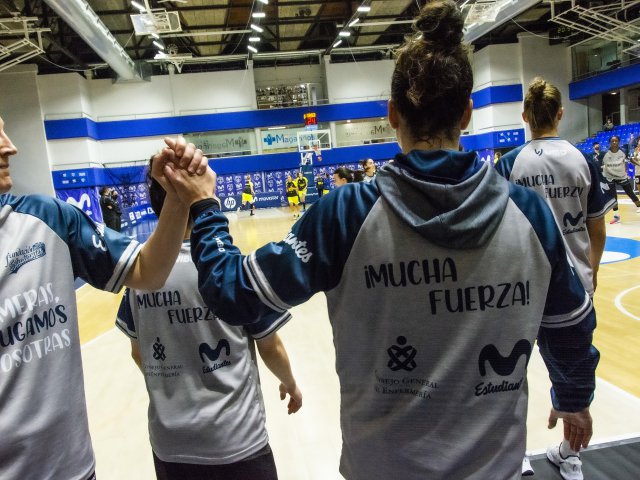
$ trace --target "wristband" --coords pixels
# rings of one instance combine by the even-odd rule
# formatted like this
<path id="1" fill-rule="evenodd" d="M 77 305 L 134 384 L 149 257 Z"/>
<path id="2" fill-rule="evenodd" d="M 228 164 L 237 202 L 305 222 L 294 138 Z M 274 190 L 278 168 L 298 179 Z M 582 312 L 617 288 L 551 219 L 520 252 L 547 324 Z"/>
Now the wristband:
<path id="1" fill-rule="evenodd" d="M 221 211 L 221 206 L 219 200 L 215 198 L 207 198 L 198 201 L 192 204 L 190 208 L 190 212 L 191 218 L 195 219 L 201 214 L 207 210 L 211 209 L 215 211 Z"/>

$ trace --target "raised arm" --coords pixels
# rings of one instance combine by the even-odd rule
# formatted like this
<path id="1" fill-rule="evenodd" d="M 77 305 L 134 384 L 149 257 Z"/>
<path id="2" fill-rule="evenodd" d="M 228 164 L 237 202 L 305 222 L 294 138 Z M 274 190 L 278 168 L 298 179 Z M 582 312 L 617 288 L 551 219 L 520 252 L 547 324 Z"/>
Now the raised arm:
<path id="1" fill-rule="evenodd" d="M 289 414 L 296 413 L 302 406 L 302 395 L 293 375 L 286 350 L 278 334 L 274 333 L 268 337 L 256 340 L 256 344 L 260 355 L 265 364 L 269 369 L 281 382 L 279 387 L 281 400 L 285 399 L 287 394 L 289 394 L 288 411 Z"/>
<path id="2" fill-rule="evenodd" d="M 154 158 L 152 175 L 160 182 L 167 192 L 166 199 L 155 230 L 143 247 L 134 265 L 129 271 L 124 283 L 129 287 L 138 289 L 155 290 L 163 286 L 174 264 L 180 249 L 189 214 L 189 206 L 181 201 L 171 183 L 167 181 L 164 172 L 168 164 L 174 169 L 185 168 L 188 175 L 202 175 L 207 171 L 207 160 L 193 144 L 187 144 L 182 137 L 176 140 L 164 139 L 167 146 Z M 208 188 L 213 192 L 213 185 L 209 181 Z M 207 179 L 212 179 L 203 175 Z"/>

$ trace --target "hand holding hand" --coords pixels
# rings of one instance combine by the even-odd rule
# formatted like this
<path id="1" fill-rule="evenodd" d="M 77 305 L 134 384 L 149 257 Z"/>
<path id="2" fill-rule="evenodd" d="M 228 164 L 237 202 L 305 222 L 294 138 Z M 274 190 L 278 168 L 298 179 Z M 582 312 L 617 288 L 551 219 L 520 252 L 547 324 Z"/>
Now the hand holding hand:
<path id="1" fill-rule="evenodd" d="M 301 392 L 295 383 L 293 386 L 288 387 L 283 383 L 281 383 L 279 388 L 280 392 L 280 396 L 281 400 L 285 400 L 288 393 L 290 397 L 288 404 L 288 414 L 296 413 L 302 406 L 302 396 Z"/>
<path id="2" fill-rule="evenodd" d="M 564 426 L 564 439 L 568 441 L 572 450 L 577 452 L 587 447 L 592 436 L 592 419 L 588 408 L 579 412 L 571 413 L 558 411 L 554 409 L 551 410 L 548 422 L 548 428 L 551 429 L 555 427 L 558 419 L 562 418 Z"/>

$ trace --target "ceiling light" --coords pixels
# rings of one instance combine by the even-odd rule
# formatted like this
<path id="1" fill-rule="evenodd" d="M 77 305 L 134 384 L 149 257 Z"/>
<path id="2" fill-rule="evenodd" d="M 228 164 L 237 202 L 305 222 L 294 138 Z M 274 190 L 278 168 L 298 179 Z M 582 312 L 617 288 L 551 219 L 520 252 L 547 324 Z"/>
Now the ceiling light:
<path id="1" fill-rule="evenodd" d="M 259 0 L 260 2 L 266 5 L 270 4 L 269 3 L 269 1 L 267 0 Z"/>
<path id="2" fill-rule="evenodd" d="M 339 34 L 339 36 L 344 37 L 349 37 L 351 34 L 351 32 L 347 31 L 340 31 Z"/>
<path id="3" fill-rule="evenodd" d="M 255 53 L 259 52 L 258 51 L 257 48 L 254 47 L 250 45 L 246 47 L 248 48 L 247 49 L 252 52 Z"/>
<path id="4" fill-rule="evenodd" d="M 256 36 L 249 37 L 249 42 L 259 42 L 261 41 L 260 37 Z"/>
<path id="5" fill-rule="evenodd" d="M 347 25 L 350 27 L 352 27 L 360 21 L 360 18 L 356 18 Z"/>
<path id="6" fill-rule="evenodd" d="M 251 23 L 250 28 L 257 32 L 261 33 L 265 30 L 264 29 L 254 24 L 252 24 Z"/>
<path id="7" fill-rule="evenodd" d="M 341 43 L 342 45 L 343 40 L 341 39 L 337 41 L 333 44 L 333 48 L 338 47 Z"/>
<path id="8" fill-rule="evenodd" d="M 363 5 L 359 7 L 358 7 L 357 11 L 366 13 L 370 12 L 371 8 L 372 7 L 368 6 Z"/>
<path id="9" fill-rule="evenodd" d="M 266 17 L 266 13 L 264 12 L 254 12 L 253 14 L 252 12 L 252 17 L 255 18 L 264 18 Z"/>
<path id="10" fill-rule="evenodd" d="M 131 3 L 132 6 L 142 12 L 145 12 L 147 8 L 134 0 L 132 0 Z"/>
<path id="11" fill-rule="evenodd" d="M 160 38 L 158 34 L 157 36 L 157 34 L 152 32 L 152 33 L 149 34 L 153 37 L 153 38 L 158 39 Z"/>
<path id="12" fill-rule="evenodd" d="M 161 44 L 158 42 L 154 40 L 152 43 L 158 47 L 156 48 L 162 49 L 160 50 L 164 50 L 165 47 Z"/>

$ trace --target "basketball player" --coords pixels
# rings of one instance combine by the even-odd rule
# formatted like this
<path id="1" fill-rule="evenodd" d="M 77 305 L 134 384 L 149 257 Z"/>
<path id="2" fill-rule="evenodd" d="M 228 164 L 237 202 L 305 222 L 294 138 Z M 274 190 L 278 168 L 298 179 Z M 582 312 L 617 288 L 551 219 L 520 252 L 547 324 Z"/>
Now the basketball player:
<path id="1" fill-rule="evenodd" d="M 374 161 L 370 158 L 359 161 L 363 169 L 362 181 L 366 183 L 370 183 L 374 180 L 377 173 L 377 169 Z"/>
<path id="2" fill-rule="evenodd" d="M 620 216 L 618 213 L 617 190 L 618 185 L 622 187 L 625 192 L 633 202 L 637 208 L 636 213 L 640 213 L 640 201 L 633 190 L 633 182 L 629 177 L 626 170 L 628 161 L 625 152 L 619 148 L 619 137 L 615 135 L 610 138 L 610 146 L 608 151 L 604 154 L 602 162 L 603 164 L 603 174 L 615 199 L 614 213 L 614 217 L 610 223 L 613 224 L 620 223 Z"/>
<path id="3" fill-rule="evenodd" d="M 303 212 L 306 211 L 306 203 L 305 201 L 307 193 L 308 182 L 301 171 L 298 171 L 296 181 L 296 185 L 298 192 L 299 202 L 301 203 Z"/>
<path id="4" fill-rule="evenodd" d="M 605 215 L 615 203 L 606 186 L 597 166 L 570 143 L 558 137 L 558 129 L 564 113 L 560 91 L 553 85 L 539 77 L 532 81 L 525 96 L 523 118 L 531 130 L 532 140 L 503 156 L 496 165 L 496 171 L 512 182 L 529 188 L 537 192 L 549 206 L 561 231 L 569 255 L 584 288 L 592 297 L 597 283 L 597 274 L 606 239 Z M 565 478 L 577 479 L 582 478 L 579 452 L 571 450 L 568 438 L 559 445 L 550 448 L 547 453 L 549 460 L 559 467 Z M 533 471 L 526 464 L 524 470 Z"/>
<path id="5" fill-rule="evenodd" d="M 320 198 L 324 195 L 325 183 L 325 176 L 322 172 L 316 176 L 315 183 L 318 194 L 319 199 Z"/>
<path id="6" fill-rule="evenodd" d="M 299 202 L 298 191 L 296 183 L 292 179 L 291 175 L 288 175 L 286 181 L 285 187 L 287 196 L 287 200 L 290 208 L 290 210 L 293 214 L 293 218 L 299 218 L 300 215 L 299 210 Z"/>
<path id="7" fill-rule="evenodd" d="M 336 187 L 340 187 L 348 184 L 354 182 L 354 171 L 346 167 L 342 166 L 335 169 L 333 175 L 334 183 Z"/>
<path id="8" fill-rule="evenodd" d="M 588 407 L 595 387 L 595 367 L 600 356 L 591 343 L 596 318 L 588 295 L 570 268 L 562 238 L 549 208 L 535 192 L 508 183 L 474 153 L 458 152 L 460 132 L 468 125 L 472 112 L 472 70 L 463 39 L 464 18 L 453 0 L 426 2 L 415 24 L 416 32 L 397 53 L 388 116 L 403 152 L 381 170 L 373 183 L 353 183 L 337 189 L 308 211 L 281 242 L 265 245 L 244 258 L 232 245 L 226 218 L 201 178 L 170 171 L 166 173 L 193 215 L 192 256 L 199 272 L 199 288 L 205 302 L 226 322 L 255 323 L 272 310 L 284 311 L 321 291 L 325 292 L 333 333 L 341 395 L 342 456 L 340 470 L 347 480 L 402 478 L 408 480 L 441 479 L 520 480 L 526 437 L 526 366 L 536 338 L 553 384 L 551 422 L 564 417 L 574 433 L 571 444 L 574 449 L 588 445 L 593 427 Z M 527 269 L 512 259 L 527 258 Z"/>
<path id="9" fill-rule="evenodd" d="M 277 480 L 275 461 L 269 446 L 265 422 L 265 411 L 258 380 L 259 376 L 253 350 L 253 339 L 265 364 L 280 380 L 280 397 L 290 396 L 288 408 L 290 414 L 298 411 L 302 404 L 302 396 L 291 371 L 287 353 L 276 331 L 290 319 L 289 313 L 274 313 L 262 323 L 239 327 L 224 324 L 207 308 L 197 290 L 197 271 L 190 257 L 190 223 L 186 230 L 180 255 L 163 288 L 152 292 L 127 288 L 120 307 L 116 324 L 131 340 L 132 356 L 143 373 L 150 399 L 149 412 L 149 431 L 156 474 L 158 480 L 206 479 L 221 478 L 263 480 Z M 165 191 L 157 181 L 149 177 L 149 191 L 153 210 L 158 216 L 164 207 Z M 164 372 L 180 372 L 176 375 L 156 375 Z"/>
<path id="10" fill-rule="evenodd" d="M 86 480 L 95 478 L 95 461 L 88 428 L 82 369 L 74 279 L 78 276 L 98 289 L 117 292 L 123 284 L 140 289 L 156 289 L 161 287 L 170 272 L 180 248 L 182 233 L 187 222 L 189 208 L 180 202 L 171 185 L 164 182 L 163 166 L 170 162 L 188 162 L 189 172 L 205 171 L 206 159 L 191 143 L 167 141 L 168 146 L 157 157 L 153 175 L 169 192 L 157 229 L 144 246 L 124 235 L 96 224 L 79 209 L 51 197 L 32 195 L 17 197 L 6 193 L 11 189 L 10 158 L 18 152 L 4 130 L 4 121 L 0 118 L 0 255 L 4 264 L 0 272 L 0 456 L 0 477 L 4 480 L 46 479 L 53 480 Z"/>
<path id="11" fill-rule="evenodd" d="M 250 207 L 250 216 L 253 216 L 255 211 L 255 193 L 253 183 L 249 174 L 245 175 L 245 182 L 242 193 L 241 206 L 244 210 L 244 208 L 247 203 Z"/>

